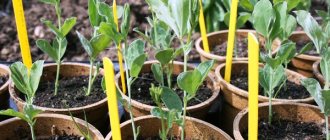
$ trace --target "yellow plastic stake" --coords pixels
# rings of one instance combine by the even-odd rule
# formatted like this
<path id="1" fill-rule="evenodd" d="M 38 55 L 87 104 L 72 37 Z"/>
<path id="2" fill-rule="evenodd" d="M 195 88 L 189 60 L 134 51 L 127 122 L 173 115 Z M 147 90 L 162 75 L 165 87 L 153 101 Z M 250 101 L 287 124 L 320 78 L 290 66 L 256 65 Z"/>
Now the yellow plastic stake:
<path id="1" fill-rule="evenodd" d="M 248 128 L 249 132 L 248 137 L 249 140 L 257 140 L 258 138 L 258 96 L 259 76 L 259 44 L 257 38 L 250 32 L 248 35 L 248 83 L 249 87 L 248 92 L 249 90 L 248 97 L 248 107 L 249 111 L 248 116 Z"/>
<path id="2" fill-rule="evenodd" d="M 19 40 L 21 52 L 23 62 L 28 69 L 30 69 L 32 65 L 32 61 L 31 56 L 29 44 L 27 31 L 26 26 L 24 13 L 22 0 L 13 0 L 13 7 L 15 16 L 16 24 Z"/>
<path id="3" fill-rule="evenodd" d="M 122 49 L 120 44 L 119 43 L 117 47 L 118 51 L 118 58 L 120 70 L 121 80 L 122 90 L 124 94 L 126 93 L 126 89 L 125 76 L 124 71 L 123 60 L 123 56 L 121 52 L 121 48 Z M 117 31 L 119 31 L 118 20 L 117 11 L 116 0 L 114 0 L 113 3 L 113 11 L 114 21 L 117 27 Z M 127 47 L 126 45 L 125 47 Z"/>
<path id="4" fill-rule="evenodd" d="M 200 28 L 202 39 L 203 47 L 205 52 L 206 51 L 208 53 L 210 52 L 209 47 L 209 45 L 207 35 L 205 23 L 204 17 L 203 10 L 202 0 L 199 0 L 200 10 L 199 20 Z"/>
<path id="5" fill-rule="evenodd" d="M 113 64 L 109 58 L 104 57 L 103 59 L 103 63 L 105 71 L 104 74 L 106 87 L 106 91 L 108 103 L 108 108 L 109 112 L 111 129 L 112 133 L 112 139 L 115 140 L 121 140 L 120 119 L 119 121 L 118 105 L 117 98 L 115 81 L 114 70 Z"/>
<path id="6" fill-rule="evenodd" d="M 231 76 L 232 63 L 233 51 L 235 43 L 235 36 L 236 28 L 237 12 L 238 0 L 232 0 L 230 13 L 230 17 L 228 39 L 227 51 L 226 58 L 225 76 L 225 80 L 228 82 L 230 82 Z"/>

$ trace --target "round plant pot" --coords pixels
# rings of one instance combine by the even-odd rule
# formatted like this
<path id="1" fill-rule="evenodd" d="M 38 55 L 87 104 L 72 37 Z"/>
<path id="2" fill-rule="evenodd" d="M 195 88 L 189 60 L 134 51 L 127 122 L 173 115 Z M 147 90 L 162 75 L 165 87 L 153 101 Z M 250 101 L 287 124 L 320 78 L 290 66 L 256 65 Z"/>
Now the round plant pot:
<path id="1" fill-rule="evenodd" d="M 226 62 L 226 56 L 223 56 L 217 55 L 204 51 L 203 47 L 202 38 L 200 37 L 196 42 L 195 44 L 197 52 L 200 54 L 201 61 L 203 62 L 209 60 L 216 60 L 216 63 L 213 68 L 215 69 L 217 66 L 221 64 Z M 211 52 L 217 44 L 218 45 L 227 42 L 228 38 L 228 30 L 222 30 L 224 31 L 219 31 L 211 33 L 207 35 L 208 40 L 210 49 Z M 237 30 L 236 33 L 236 38 L 247 39 L 249 31 L 250 32 L 257 33 L 253 30 Z M 273 50 L 273 56 L 277 52 L 280 45 L 281 44 L 279 40 L 275 40 L 277 41 L 274 41 L 272 46 Z M 248 61 L 248 58 L 246 57 L 233 57 L 233 61 Z M 260 41 L 262 45 L 264 41 L 264 39 L 263 38 L 259 38 L 259 43 Z"/>
<path id="2" fill-rule="evenodd" d="M 9 68 L 5 65 L 0 64 L 0 76 L 9 76 L 6 78 L 8 78 L 6 82 L 2 85 L 0 85 L 0 110 L 5 109 L 7 109 L 9 106 L 9 97 L 8 88 L 10 81 L 10 72 Z M 6 118 L 9 118 L 7 117 L 0 116 L 0 121 L 1 121 Z"/>
<path id="3" fill-rule="evenodd" d="M 225 101 L 225 105 L 226 103 L 223 113 L 226 121 L 224 127 L 226 127 L 227 128 L 223 128 L 227 132 L 232 130 L 232 123 L 237 113 L 248 106 L 248 92 L 233 85 L 224 80 L 224 78 L 225 64 L 221 64 L 216 68 L 215 73 L 217 77 L 222 91 L 224 95 Z M 243 70 L 244 71 L 248 71 L 248 62 L 244 61 L 237 61 L 232 63 L 232 74 L 238 73 Z M 286 70 L 286 72 L 288 80 L 297 84 L 300 85 L 300 79 L 306 78 L 304 76 L 300 74 L 290 70 Z M 307 97 L 309 98 L 301 99 L 274 99 L 271 101 L 276 102 L 291 102 L 306 103 L 310 104 L 314 102 L 313 97 Z M 258 95 L 258 99 L 260 103 L 269 101 L 269 97 Z M 262 64 L 259 65 L 262 66 Z"/>
<path id="4" fill-rule="evenodd" d="M 302 54 L 293 58 L 290 64 L 293 68 L 293 70 L 297 71 L 298 73 L 302 74 L 307 77 L 313 77 L 313 63 L 321 59 L 319 56 L 308 55 L 306 54 Z M 305 42 L 309 42 L 310 40 L 308 36 L 307 36 L 305 32 L 301 31 L 296 31 L 290 36 L 292 37 L 288 38 L 294 42 L 301 42 L 301 41 Z"/>
<path id="5" fill-rule="evenodd" d="M 101 131 L 103 130 L 106 131 L 108 127 L 108 125 L 104 123 L 108 120 L 107 113 L 108 113 L 107 106 L 107 100 L 106 98 L 95 103 L 80 107 L 71 108 L 65 109 L 67 108 L 52 108 L 36 106 L 36 108 L 41 110 L 45 113 L 49 113 L 64 114 L 69 115 L 69 113 L 68 109 L 69 109 L 73 116 L 83 119 L 84 119 L 85 113 L 88 121 L 90 123 L 96 127 Z M 75 63 L 69 63 L 65 62 L 67 63 L 62 63 L 60 71 L 61 76 L 64 77 L 72 77 L 85 75 L 89 75 L 89 65 L 87 64 Z M 41 82 L 44 81 L 52 81 L 55 79 L 56 71 L 56 64 L 44 64 L 43 74 L 41 78 Z M 18 90 L 15 89 L 14 84 L 12 81 L 9 86 L 9 90 L 11 98 L 13 99 L 17 106 L 18 110 L 22 112 L 24 105 L 26 102 L 20 98 Z M 103 70 L 100 70 L 100 74 L 104 75 L 103 74 Z M 60 94 L 62 93 L 57 93 Z"/>
<path id="6" fill-rule="evenodd" d="M 190 106 L 187 107 L 187 113 L 188 115 L 196 118 L 203 119 L 206 117 L 207 113 L 212 105 L 216 100 L 219 94 L 220 90 L 215 81 L 212 74 L 209 74 L 207 78 L 205 79 L 207 83 L 207 87 L 211 89 L 213 93 L 211 97 L 205 101 L 196 105 Z M 150 112 L 154 106 L 148 105 L 137 101 L 133 99 L 132 100 L 132 108 L 133 116 L 136 117 L 150 115 Z M 174 75 L 178 75 L 182 72 L 183 72 L 184 67 L 183 63 L 174 61 L 173 73 Z M 156 61 L 146 61 L 140 73 L 151 73 L 151 67 L 153 63 L 159 63 Z M 116 76 L 116 80 L 117 84 L 121 87 L 120 76 L 119 72 Z M 123 98 L 128 101 L 129 97 L 121 91 L 120 91 Z M 195 67 L 192 65 L 188 65 L 188 69 L 192 69 Z M 125 108 L 126 112 L 127 111 L 129 109 Z"/>
<path id="7" fill-rule="evenodd" d="M 76 126 L 74 122 L 70 116 L 58 114 L 50 114 L 44 113 L 46 114 L 39 114 L 36 119 L 37 120 L 34 127 L 34 130 L 37 138 L 47 138 L 54 135 L 55 134 L 59 135 L 63 135 L 63 133 L 70 135 L 83 136 Z M 0 123 L 0 131 L 1 139 L 20 139 L 20 135 L 26 136 L 26 133 L 29 137 L 31 131 L 27 123 L 24 121 L 18 118 L 12 118 L 1 122 Z M 89 131 L 90 135 L 93 140 L 103 140 L 104 138 L 100 132 L 93 126 L 90 124 L 87 126 L 85 121 L 82 120 L 77 118 L 74 118 L 78 126 L 85 132 Z"/>
<path id="8" fill-rule="evenodd" d="M 186 139 L 190 139 L 211 140 L 232 140 L 232 138 L 227 134 L 220 129 L 208 123 L 201 120 L 190 117 L 186 117 L 185 134 Z M 150 115 L 149 116 L 145 116 L 137 118 L 134 119 L 135 125 L 140 127 L 140 132 L 139 136 L 145 138 L 159 136 L 159 131 L 161 128 L 161 124 L 160 119 L 157 118 Z M 121 136 L 123 140 L 129 140 L 133 137 L 131 125 L 131 121 L 126 121 L 120 125 L 121 127 Z M 174 124 L 172 130 L 169 132 L 174 136 L 180 136 L 180 134 L 181 130 L 180 130 L 179 126 L 178 126 Z M 105 140 L 111 140 L 111 132 L 106 136 Z"/>
<path id="9" fill-rule="evenodd" d="M 314 75 L 318 80 L 321 84 L 322 85 L 324 85 L 325 81 L 324 77 L 323 76 L 320 71 L 320 61 L 316 61 L 313 65 L 313 71 Z"/>
<path id="10" fill-rule="evenodd" d="M 306 122 L 306 123 L 310 122 L 318 124 L 320 124 L 324 123 L 324 116 L 316 106 L 306 104 L 298 103 L 287 103 L 289 102 L 284 103 L 276 102 L 277 103 L 272 103 L 272 110 L 275 115 L 273 117 L 273 121 L 279 119 L 292 121 L 297 122 Z M 235 119 L 233 125 L 234 129 L 233 133 L 236 140 L 243 140 L 242 133 L 242 132 L 246 132 L 248 128 L 248 108 L 247 108 L 238 113 L 238 114 Z M 258 111 L 258 119 L 268 120 L 268 103 L 261 103 L 263 104 L 259 104 Z M 258 124 L 253 124 L 256 125 Z"/>

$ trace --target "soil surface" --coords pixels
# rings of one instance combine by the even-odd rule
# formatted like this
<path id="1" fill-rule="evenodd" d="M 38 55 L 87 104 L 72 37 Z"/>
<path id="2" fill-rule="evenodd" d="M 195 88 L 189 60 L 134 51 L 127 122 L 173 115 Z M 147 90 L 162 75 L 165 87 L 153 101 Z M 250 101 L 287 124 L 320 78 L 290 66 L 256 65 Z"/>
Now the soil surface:
<path id="1" fill-rule="evenodd" d="M 259 120 L 258 127 L 258 139 L 261 140 L 280 140 L 278 139 L 287 140 L 324 140 L 326 137 L 324 132 L 323 134 L 324 124 L 320 125 L 321 124 L 311 123 L 301 122 L 297 122 L 286 120 L 277 120 L 272 122 L 272 125 L 269 125 L 267 120 Z M 243 132 L 243 136 L 246 140 L 248 136 L 248 132 Z"/>
<path id="2" fill-rule="evenodd" d="M 88 57 L 79 40 L 75 31 L 78 31 L 88 38 L 90 38 L 92 31 L 88 15 L 88 0 L 61 0 L 62 18 L 62 23 L 65 18 L 72 17 L 77 17 L 77 22 L 72 31 L 67 36 L 68 43 L 67 50 L 63 58 L 64 61 L 87 61 Z M 38 60 L 43 59 L 48 60 L 52 60 L 48 55 L 44 54 L 41 50 L 36 47 L 35 42 L 38 39 L 45 39 L 49 41 L 55 36 L 40 20 L 42 18 L 50 20 L 54 22 L 58 20 L 55 15 L 55 10 L 53 6 L 47 5 L 42 3 L 37 0 L 23 0 L 26 21 L 29 40 L 33 60 Z M 0 3 L 0 26 L 6 28 L 0 28 L 0 61 L 14 61 L 21 60 L 19 44 L 16 31 L 16 25 L 12 9 L 11 0 L 2 0 Z M 124 5 L 125 3 L 129 3 L 131 7 L 131 27 L 128 39 L 129 43 L 139 38 L 139 35 L 131 29 L 136 28 L 143 32 L 149 27 L 146 17 L 151 15 L 147 3 L 143 0 L 119 0 L 117 5 Z M 113 61 L 117 60 L 117 51 L 113 43 L 110 47 L 99 55 L 99 60 L 107 55 Z M 190 57 L 191 60 L 199 60 L 199 56 L 193 47 Z M 154 52 L 148 46 L 147 50 L 151 60 L 154 56 Z M 108 4 L 112 5 L 112 0 L 105 0 Z M 191 38 L 196 39 L 200 36 L 196 34 Z M 179 47 L 179 45 L 175 45 L 174 47 Z"/>
<path id="3" fill-rule="evenodd" d="M 54 81 L 42 82 L 40 84 L 34 101 L 34 105 L 41 106 L 41 107 L 58 108 L 66 108 L 70 107 L 71 108 L 84 106 L 95 103 L 105 98 L 106 98 L 106 94 L 104 93 L 102 88 L 101 85 L 102 78 L 101 76 L 97 77 L 93 85 L 91 93 L 89 96 L 85 96 L 86 91 L 88 86 L 88 76 L 81 76 L 79 77 L 73 77 L 67 78 L 69 77 L 62 78 L 61 77 L 59 81 L 60 85 L 58 89 L 58 93 L 55 97 L 54 94 L 54 85 L 55 85 Z"/>
<path id="4" fill-rule="evenodd" d="M 9 77 L 6 75 L 0 75 L 0 87 L 6 83 L 8 81 Z"/>
<path id="5" fill-rule="evenodd" d="M 150 94 L 149 89 L 150 88 L 152 83 L 156 85 L 157 86 L 156 81 L 152 73 L 142 73 L 138 79 L 132 84 L 132 94 L 131 92 L 132 99 L 142 103 L 154 106 L 156 106 L 156 105 L 152 99 L 152 98 Z M 199 89 L 197 92 L 196 97 L 191 100 L 188 102 L 188 106 L 191 106 L 196 105 L 210 98 L 212 95 L 213 94 L 211 89 L 206 86 L 206 82 L 204 82 L 204 84 L 199 87 Z M 172 89 L 179 95 L 182 100 L 183 98 L 183 90 L 182 90 L 177 86 L 176 82 L 177 76 L 174 76 L 173 74 L 172 81 Z"/>
<path id="6" fill-rule="evenodd" d="M 286 83 L 286 88 L 282 88 L 285 86 L 282 87 L 275 98 L 282 99 L 304 99 L 310 97 L 310 95 L 309 93 L 304 86 L 295 84 L 295 83 L 288 81 Z M 242 70 L 241 70 L 239 74 L 234 74 L 232 75 L 232 79 L 230 83 L 235 86 L 246 91 L 248 90 L 248 76 L 246 71 Z M 263 89 L 261 85 L 259 85 L 259 95 L 264 95 Z M 273 91 L 278 91 L 278 87 Z M 291 94 L 288 94 L 289 93 Z"/>

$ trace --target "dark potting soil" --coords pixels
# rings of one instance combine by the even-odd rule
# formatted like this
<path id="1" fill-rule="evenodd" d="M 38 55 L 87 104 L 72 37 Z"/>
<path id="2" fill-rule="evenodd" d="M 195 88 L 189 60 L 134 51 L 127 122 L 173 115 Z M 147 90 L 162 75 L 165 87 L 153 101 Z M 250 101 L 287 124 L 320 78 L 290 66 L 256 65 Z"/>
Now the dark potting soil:
<path id="1" fill-rule="evenodd" d="M 156 105 L 152 99 L 152 98 L 150 94 L 149 89 L 150 88 L 152 83 L 156 84 L 154 77 L 152 73 L 142 73 L 138 79 L 132 84 L 131 97 L 135 100 L 142 103 L 154 106 Z M 210 98 L 212 95 L 213 94 L 211 89 L 209 89 L 206 85 L 206 83 L 203 83 L 197 92 L 196 97 L 191 100 L 188 102 L 188 106 L 191 106 L 196 105 Z M 177 86 L 176 81 L 177 76 L 173 76 L 172 79 L 172 89 L 179 95 L 182 100 L 184 95 L 183 93 L 183 90 L 182 90 Z"/>
<path id="2" fill-rule="evenodd" d="M 310 42 L 303 41 L 300 41 L 296 42 L 296 44 L 298 53 L 305 45 L 309 43 Z M 317 52 L 315 47 L 312 48 L 312 49 L 305 52 L 304 54 L 309 55 L 315 56 L 319 56 L 319 54 Z"/>
<path id="3" fill-rule="evenodd" d="M 9 79 L 8 75 L 0 75 L 0 87 L 5 84 L 8 80 Z"/>
<path id="4" fill-rule="evenodd" d="M 61 84 L 60 85 L 58 89 L 58 93 L 55 97 L 54 94 L 54 85 L 55 85 L 54 81 L 42 82 L 41 81 L 34 101 L 35 105 L 44 107 L 55 108 L 66 108 L 70 107 L 71 108 L 84 106 L 95 103 L 105 98 L 106 98 L 106 96 L 101 86 L 102 77 L 100 76 L 97 77 L 93 85 L 91 93 L 89 96 L 85 96 L 88 85 L 88 76 L 80 76 L 78 77 L 70 77 L 60 78 L 59 83 Z"/>
<path id="5" fill-rule="evenodd" d="M 296 122 L 287 120 L 283 120 L 279 120 L 273 121 L 271 125 L 269 125 L 267 120 L 259 120 L 258 127 L 258 139 L 261 140 L 280 140 L 278 139 L 285 140 L 323 140 L 326 138 L 326 134 L 324 132 L 323 134 L 324 124 L 320 125 L 321 124 L 312 123 L 300 122 Z M 249 138 L 248 137 L 248 132 L 243 132 L 242 134 L 245 139 Z"/>
<path id="6" fill-rule="evenodd" d="M 287 81 L 286 84 L 286 88 L 281 88 L 279 92 L 275 98 L 280 99 L 304 99 L 310 97 L 310 95 L 308 91 L 306 90 L 304 86 L 295 84 L 294 82 Z M 235 86 L 246 91 L 248 90 L 248 76 L 246 71 L 242 70 L 241 70 L 239 74 L 234 74 L 232 75 L 232 79 L 230 83 Z M 259 95 L 264 95 L 263 89 L 260 84 L 259 87 Z M 274 91 L 276 92 L 278 90 L 278 86 Z M 289 93 L 291 94 L 288 94 Z"/>

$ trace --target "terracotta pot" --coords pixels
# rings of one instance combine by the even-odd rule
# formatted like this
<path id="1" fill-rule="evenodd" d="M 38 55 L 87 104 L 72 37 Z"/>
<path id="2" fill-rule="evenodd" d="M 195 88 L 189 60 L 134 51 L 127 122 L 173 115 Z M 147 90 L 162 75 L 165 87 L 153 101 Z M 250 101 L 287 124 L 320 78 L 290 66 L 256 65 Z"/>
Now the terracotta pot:
<path id="1" fill-rule="evenodd" d="M 73 108 L 69 108 L 71 113 L 76 117 L 83 119 L 84 119 L 84 111 L 85 111 L 87 118 L 88 122 L 92 124 L 97 127 L 100 131 L 104 130 L 105 132 L 108 127 L 108 125 L 104 123 L 108 120 L 107 113 L 108 113 L 107 106 L 107 100 L 106 98 L 98 102 L 88 105 L 80 107 Z M 60 71 L 61 76 L 68 77 L 72 77 L 85 75 L 89 75 L 89 65 L 87 64 L 75 63 L 62 63 Z M 56 64 L 46 64 L 44 65 L 43 74 L 41 78 L 41 81 L 46 80 L 54 80 L 56 76 Z M 14 83 L 12 82 L 9 87 L 9 90 L 11 98 L 13 99 L 17 106 L 19 111 L 22 111 L 25 103 L 25 101 L 20 98 L 17 91 L 14 87 Z M 52 108 L 36 106 L 37 109 L 43 110 L 44 113 L 49 113 L 64 114 L 68 115 L 69 114 L 68 109 L 63 108 L 63 109 L 56 108 Z M 103 75 L 102 69 L 100 73 L 101 74 Z"/>
<path id="2" fill-rule="evenodd" d="M 201 61 L 203 62 L 208 60 L 212 60 L 212 59 L 216 60 L 216 65 L 213 67 L 214 69 L 219 65 L 226 62 L 226 56 L 221 56 L 210 53 L 208 53 L 205 51 L 204 51 L 202 43 L 202 38 L 200 38 L 196 41 L 195 46 L 197 51 L 200 55 Z M 210 51 L 212 51 L 215 46 L 218 45 L 219 45 L 227 41 L 228 39 L 228 30 L 222 30 L 224 31 L 219 31 L 211 33 L 207 35 L 209 43 Z M 257 33 L 253 30 L 237 30 L 236 33 L 236 38 L 246 38 L 246 40 L 249 32 Z M 281 44 L 279 40 L 277 40 L 273 42 L 273 55 L 276 54 L 277 51 L 280 45 Z M 248 59 L 247 57 L 239 58 L 235 58 L 234 56 L 233 61 L 248 61 Z M 261 42 L 265 42 L 263 38 L 259 38 L 260 43 Z"/>
<path id="3" fill-rule="evenodd" d="M 8 88 L 10 81 L 10 72 L 9 68 L 5 65 L 0 64 L 0 74 L 1 76 L 5 75 L 8 76 L 8 80 L 2 85 L 0 85 L 1 86 L 0 89 L 0 110 L 5 109 L 7 109 L 9 106 L 9 95 Z M 4 120 L 5 119 L 9 117 L 0 116 L 0 121 Z"/>
<path id="4" fill-rule="evenodd" d="M 215 102 L 220 90 L 211 74 L 210 73 L 206 79 L 209 88 L 212 89 L 213 93 L 211 97 L 205 101 L 199 104 L 192 106 L 188 106 L 187 109 L 187 114 L 191 116 L 196 118 L 203 119 L 206 117 L 208 111 L 214 102 Z M 154 106 L 149 105 L 138 102 L 139 101 L 132 100 L 132 108 L 133 116 L 136 117 L 142 116 L 149 115 L 151 110 Z M 184 71 L 183 70 L 183 63 L 179 62 L 174 62 L 173 75 L 177 75 Z M 153 63 L 157 63 L 157 61 L 147 61 L 144 65 L 141 71 L 141 73 L 147 73 L 151 72 L 151 66 Z M 121 86 L 120 78 L 120 74 L 116 74 L 116 81 L 119 86 Z M 125 100 L 129 100 L 128 96 L 124 94 L 121 92 L 122 95 Z M 188 69 L 193 69 L 194 67 L 195 66 L 189 65 L 188 64 Z M 127 108 L 124 109 L 128 110 Z"/>
<path id="5" fill-rule="evenodd" d="M 307 77 L 313 77 L 313 69 L 312 67 L 313 63 L 321 59 L 319 56 L 315 56 L 311 55 L 302 54 L 293 58 L 290 64 L 297 72 L 302 74 Z M 307 36 L 305 32 L 301 31 L 295 31 L 289 39 L 293 41 L 293 42 L 304 41 L 309 42 L 310 40 L 308 36 Z"/>
<path id="6" fill-rule="evenodd" d="M 56 114 L 49 114 L 45 113 L 47 114 L 41 114 L 37 116 L 37 120 L 35 124 L 34 129 L 37 138 L 49 137 L 55 134 L 61 134 L 64 132 L 69 135 L 71 134 L 79 136 L 83 136 L 78 129 L 72 120 L 71 116 Z M 27 123 L 24 121 L 18 118 L 13 118 L 0 122 L 0 131 L 1 139 L 20 139 L 19 134 L 20 134 L 25 131 L 29 134 L 31 132 L 29 127 Z M 87 129 L 90 133 L 90 137 L 91 136 L 93 140 L 103 140 L 104 138 L 100 132 L 93 126 L 89 124 L 87 128 L 86 122 L 80 119 L 76 118 L 75 119 L 75 120 L 78 125 L 83 131 L 87 132 Z M 19 129 L 20 133 L 16 133 Z M 54 128 L 55 125 L 55 130 Z"/>
<path id="7" fill-rule="evenodd" d="M 324 116 L 316 106 L 306 104 L 298 103 L 281 103 L 277 102 L 272 104 L 272 109 L 273 111 L 276 115 L 273 116 L 273 120 L 283 119 L 286 120 L 301 122 L 303 122 L 324 123 Z M 233 133 L 236 140 L 243 140 L 242 133 L 248 129 L 248 108 L 247 108 L 243 110 L 236 116 L 236 117 L 233 125 L 234 129 Z M 264 104 L 259 104 L 258 119 L 263 119 L 268 120 L 268 103 L 262 103 Z"/>
<path id="8" fill-rule="evenodd" d="M 317 78 L 321 85 L 324 85 L 325 81 L 324 76 L 321 74 L 320 69 L 320 61 L 316 61 L 313 65 L 313 72 L 316 78 Z"/>
<path id="9" fill-rule="evenodd" d="M 216 68 L 215 72 L 217 77 L 224 96 L 227 107 L 230 107 L 230 109 L 224 109 L 224 114 L 223 116 L 227 119 L 225 119 L 228 124 L 225 129 L 230 131 L 232 127 L 232 123 L 237 113 L 248 106 L 248 91 L 243 90 L 229 83 L 224 80 L 224 76 L 225 64 L 221 64 Z M 244 70 L 248 71 L 248 62 L 244 61 L 239 62 L 238 60 L 237 62 L 233 62 L 232 67 L 232 74 L 238 73 L 242 70 Z M 290 70 L 286 70 L 286 73 L 288 77 L 288 81 L 290 81 L 300 85 L 300 79 L 306 78 L 304 76 L 300 74 Z M 313 97 L 307 97 L 309 98 L 301 99 L 291 99 L 293 100 L 285 99 L 274 99 L 271 101 L 276 102 L 295 102 L 306 103 L 310 104 L 314 102 Z M 268 102 L 269 98 L 264 96 L 259 95 L 258 99 L 260 103 L 264 102 Z M 225 115 L 225 114 L 229 114 L 230 115 Z M 261 63 L 260 66 L 262 65 Z"/>
<path id="10" fill-rule="evenodd" d="M 213 140 L 232 140 L 232 138 L 227 134 L 220 129 L 208 123 L 195 118 L 187 117 L 186 120 L 185 131 L 185 135 L 187 139 Z M 137 118 L 135 118 L 134 123 L 135 121 L 135 125 L 140 127 L 140 132 L 139 136 L 146 138 L 147 137 L 159 136 L 159 131 L 161 128 L 161 124 L 160 119 L 157 118 L 150 115 L 149 116 L 145 116 Z M 121 135 L 123 140 L 128 140 L 132 138 L 133 136 L 131 126 L 131 121 L 127 121 L 121 124 Z M 180 136 L 180 131 L 181 131 L 177 125 L 173 125 L 173 127 L 170 133 L 174 136 Z M 111 131 L 106 137 L 105 139 L 108 140 L 112 139 L 111 136 Z"/>

